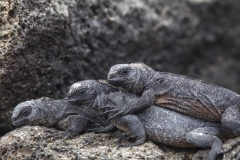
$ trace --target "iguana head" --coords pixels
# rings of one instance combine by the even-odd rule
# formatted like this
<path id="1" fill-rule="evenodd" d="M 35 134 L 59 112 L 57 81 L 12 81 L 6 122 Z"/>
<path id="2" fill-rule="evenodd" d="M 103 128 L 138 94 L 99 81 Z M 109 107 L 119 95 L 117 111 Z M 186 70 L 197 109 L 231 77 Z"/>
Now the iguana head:
<path id="1" fill-rule="evenodd" d="M 70 88 L 67 96 L 68 102 L 73 103 L 71 104 L 79 105 L 84 103 L 88 103 L 91 101 L 95 100 L 95 98 L 103 93 L 108 94 L 108 93 L 116 91 L 117 89 L 108 84 L 104 81 L 90 80 L 83 80 L 85 81 L 80 81 L 76 83 L 73 84 Z"/>
<path id="2" fill-rule="evenodd" d="M 141 93 L 147 80 L 149 74 L 153 69 L 142 63 L 132 63 L 130 64 L 119 64 L 112 66 L 108 74 L 108 78 L 107 81 L 108 83 L 118 87 L 121 87 L 127 90 L 136 94 L 137 94 Z"/>
<path id="3" fill-rule="evenodd" d="M 42 108 L 42 104 L 37 101 L 34 100 L 30 101 L 26 101 L 19 104 L 14 108 L 12 117 L 12 121 L 13 125 L 19 127 L 19 126 L 30 125 L 41 125 L 48 126 L 47 123 L 46 119 L 43 118 L 45 118 L 41 109 Z"/>

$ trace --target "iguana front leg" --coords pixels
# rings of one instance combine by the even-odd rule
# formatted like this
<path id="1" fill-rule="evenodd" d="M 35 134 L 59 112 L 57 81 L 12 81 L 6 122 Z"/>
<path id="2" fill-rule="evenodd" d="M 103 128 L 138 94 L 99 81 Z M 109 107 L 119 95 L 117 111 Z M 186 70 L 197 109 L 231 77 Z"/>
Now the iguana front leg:
<path id="1" fill-rule="evenodd" d="M 71 139 L 75 137 L 80 133 L 85 130 L 87 125 L 88 119 L 86 117 L 79 115 L 72 115 L 68 117 L 61 120 L 56 124 L 56 128 L 63 130 L 66 130 L 64 131 L 58 131 L 50 132 L 50 135 L 46 136 L 46 138 L 50 138 L 53 137 L 55 139 Z"/>
<path id="2" fill-rule="evenodd" d="M 101 108 L 101 109 L 106 111 L 101 114 L 108 114 L 112 115 L 107 119 L 109 120 L 113 119 L 118 116 L 121 116 L 137 112 L 141 110 L 151 106 L 153 104 L 154 100 L 154 91 L 151 89 L 150 89 L 145 92 L 144 92 L 142 96 L 138 98 L 139 97 L 133 97 L 130 99 L 123 100 L 124 103 L 116 105 L 116 104 L 111 105 L 111 103 L 107 103 L 106 105 L 102 105 Z M 106 101 L 116 102 L 116 97 L 115 93 L 111 93 L 107 96 L 103 95 L 97 99 L 101 99 L 101 102 L 99 103 L 100 105 L 103 101 L 107 102 Z M 128 105 L 126 107 L 125 103 L 126 104 Z M 123 107 L 124 104 L 125 106 Z M 123 96 L 124 98 L 124 95 Z"/>
<path id="3" fill-rule="evenodd" d="M 133 134 L 134 138 L 136 138 L 136 141 L 133 143 L 129 145 L 123 145 L 121 144 L 117 147 L 127 147 L 138 146 L 144 143 L 146 139 L 146 133 L 143 125 L 136 115 L 129 114 L 124 116 L 123 116 L 119 118 L 113 119 L 113 122 L 116 127 L 127 132 L 129 132 Z"/>

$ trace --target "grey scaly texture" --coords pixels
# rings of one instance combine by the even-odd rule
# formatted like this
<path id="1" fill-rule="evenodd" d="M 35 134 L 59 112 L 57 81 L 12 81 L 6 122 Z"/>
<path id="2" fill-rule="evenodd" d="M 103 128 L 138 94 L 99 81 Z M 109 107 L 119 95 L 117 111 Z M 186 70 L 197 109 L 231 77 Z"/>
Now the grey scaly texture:
<path id="1" fill-rule="evenodd" d="M 212 122 L 203 120 L 188 116 L 184 114 L 165 108 L 153 105 L 144 110 L 137 113 L 120 116 L 113 118 L 112 123 L 118 128 L 127 132 L 131 132 L 137 140 L 130 146 L 135 146 L 143 144 L 147 136 L 151 140 L 156 142 L 161 143 L 167 144 L 172 146 L 194 148 L 192 147 L 212 148 L 207 159 L 215 159 L 217 155 L 222 152 L 222 142 L 220 138 L 235 136 L 222 127 L 220 123 Z M 110 85 L 94 80 L 88 80 L 84 81 L 80 81 L 73 85 L 75 89 L 70 91 L 68 95 L 69 103 L 75 101 L 79 104 L 84 104 L 86 100 L 96 100 L 92 107 L 97 108 L 109 117 L 113 114 L 107 110 L 111 108 L 128 109 L 128 105 L 137 105 L 138 101 L 136 101 L 137 96 L 136 95 L 118 91 Z M 108 92 L 112 90 L 114 92 Z"/>
<path id="2" fill-rule="evenodd" d="M 43 97 L 35 100 L 26 101 L 21 103 L 16 106 L 13 112 L 12 119 L 13 123 L 16 127 L 27 125 L 39 125 L 48 127 L 52 126 L 58 128 L 56 129 L 64 130 L 64 132 L 51 132 L 50 137 L 54 136 L 60 138 L 72 138 L 84 131 L 94 122 L 100 122 L 106 125 L 107 123 L 104 118 L 99 116 L 96 112 L 87 106 L 88 104 L 84 104 L 80 107 L 77 107 L 69 103 L 66 99 L 56 100 L 47 97 Z"/>
<path id="3" fill-rule="evenodd" d="M 135 106 L 131 106 L 127 110 L 117 109 L 114 110 L 115 115 L 113 117 L 120 115 L 124 115 L 138 111 L 144 108 L 149 107 L 153 104 L 180 112 L 198 118 L 211 121 L 221 122 L 223 126 L 231 130 L 240 135 L 240 96 L 236 93 L 225 88 L 203 81 L 175 74 L 163 72 L 158 72 L 143 63 L 134 63 L 130 64 L 119 64 L 112 66 L 108 74 L 108 83 L 109 83 L 115 86 L 121 87 L 130 92 L 142 96 L 135 99 L 140 103 Z"/>

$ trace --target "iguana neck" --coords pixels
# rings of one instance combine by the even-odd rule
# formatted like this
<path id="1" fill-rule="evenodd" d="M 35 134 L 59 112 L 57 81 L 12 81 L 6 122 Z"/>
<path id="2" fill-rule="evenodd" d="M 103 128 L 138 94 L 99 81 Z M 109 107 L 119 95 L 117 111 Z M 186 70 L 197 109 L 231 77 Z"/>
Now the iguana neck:
<path id="1" fill-rule="evenodd" d="M 156 71 L 149 67 L 143 64 L 133 63 L 135 64 L 131 64 L 136 70 L 135 74 L 128 80 L 133 81 L 129 83 L 129 86 L 127 86 L 127 90 L 135 94 L 141 96 L 143 92 L 146 87 L 147 86 L 156 81 L 156 77 L 154 76 Z"/>
<path id="2" fill-rule="evenodd" d="M 42 101 L 43 103 L 42 108 L 41 106 L 40 113 L 44 118 L 48 126 L 52 126 L 58 122 L 63 116 L 65 112 L 65 110 L 67 106 L 67 104 L 65 100 L 53 100 L 49 101 Z"/>
<path id="3" fill-rule="evenodd" d="M 151 71 L 146 78 L 146 80 L 144 80 L 145 82 L 143 90 L 143 92 L 148 89 L 153 87 L 151 86 L 156 83 L 154 82 L 161 82 L 161 80 L 164 80 L 162 79 L 168 75 L 164 72 Z"/>
<path id="4" fill-rule="evenodd" d="M 110 94 L 108 93 L 119 91 L 119 89 L 114 87 L 114 86 L 111 85 L 106 82 L 107 81 L 102 80 L 98 80 L 97 84 L 98 83 L 95 87 L 96 94 L 98 94 L 95 96 L 100 95 L 103 93 L 106 94 Z"/>

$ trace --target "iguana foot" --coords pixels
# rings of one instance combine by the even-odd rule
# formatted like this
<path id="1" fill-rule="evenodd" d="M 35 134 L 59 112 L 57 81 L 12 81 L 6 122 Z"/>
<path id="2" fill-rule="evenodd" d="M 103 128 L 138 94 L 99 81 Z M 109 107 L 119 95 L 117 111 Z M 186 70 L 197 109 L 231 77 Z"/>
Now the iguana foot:
<path id="1" fill-rule="evenodd" d="M 92 129 L 88 129 L 87 128 L 86 133 L 93 132 L 95 133 L 93 134 L 105 133 L 109 133 L 107 132 L 109 131 L 104 128 L 90 128 Z"/>
<path id="2" fill-rule="evenodd" d="M 91 129 L 94 129 L 101 128 L 101 125 L 99 123 L 95 123 L 91 125 L 87 128 Z"/>
<path id="3" fill-rule="evenodd" d="M 64 139 L 64 140 L 68 139 L 72 139 L 73 137 L 71 134 L 65 131 L 59 131 L 49 130 L 44 131 L 50 134 L 45 137 L 46 139 L 51 138 L 54 140 L 60 139 Z"/>
<path id="4" fill-rule="evenodd" d="M 114 128 L 115 128 L 113 124 L 109 125 L 105 127 L 101 127 L 101 125 L 97 124 L 92 126 L 90 127 L 92 128 L 87 129 L 86 132 L 94 132 L 95 134 L 102 133 L 108 133 L 114 130 Z"/>
<path id="5" fill-rule="evenodd" d="M 101 129 L 101 125 L 96 123 L 92 125 L 85 131 L 87 133 L 94 132 L 100 129 Z"/>
<path id="6" fill-rule="evenodd" d="M 238 148 L 238 149 L 234 155 L 234 157 L 236 160 L 240 160 L 240 148 Z"/>
<path id="7" fill-rule="evenodd" d="M 100 116 L 108 114 L 114 112 L 119 111 L 119 109 L 112 109 L 110 110 L 105 111 L 101 113 L 100 112 Z M 101 109 L 103 108 L 102 106 Z M 105 108 L 105 107 L 104 106 L 104 108 Z M 109 108 L 110 108 L 110 107 L 109 106 Z"/>
<path id="8" fill-rule="evenodd" d="M 136 138 L 130 137 L 132 135 L 128 133 L 126 134 L 120 133 L 122 134 L 118 135 L 117 139 L 118 137 L 118 142 L 117 140 L 118 144 L 120 144 L 124 141 L 132 141 L 132 142 L 136 140 L 134 139 Z M 134 140 L 132 140 L 133 138 Z"/>
<path id="9" fill-rule="evenodd" d="M 118 149 L 125 147 L 125 148 L 128 147 L 131 149 L 132 147 L 131 143 L 130 145 L 120 144 L 119 144 L 117 148 Z"/>

